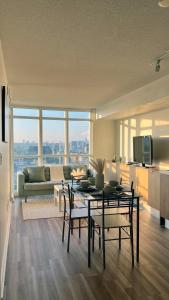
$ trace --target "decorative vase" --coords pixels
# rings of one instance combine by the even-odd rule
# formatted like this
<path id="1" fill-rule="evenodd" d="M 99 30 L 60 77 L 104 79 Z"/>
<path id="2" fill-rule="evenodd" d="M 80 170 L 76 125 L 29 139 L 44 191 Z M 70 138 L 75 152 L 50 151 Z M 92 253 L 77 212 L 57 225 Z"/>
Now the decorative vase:
<path id="1" fill-rule="evenodd" d="M 101 189 L 105 188 L 104 187 L 104 174 L 102 173 L 97 173 L 96 176 L 95 182 L 96 188 Z"/>

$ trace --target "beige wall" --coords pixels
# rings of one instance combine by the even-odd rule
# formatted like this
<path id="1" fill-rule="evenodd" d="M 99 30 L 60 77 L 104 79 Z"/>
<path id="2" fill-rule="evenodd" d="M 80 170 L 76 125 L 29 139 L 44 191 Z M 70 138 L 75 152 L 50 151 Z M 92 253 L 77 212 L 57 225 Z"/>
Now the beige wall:
<path id="1" fill-rule="evenodd" d="M 109 181 L 112 177 L 111 162 L 114 157 L 115 153 L 115 133 L 114 128 L 115 122 L 111 120 L 110 120 L 99 119 L 94 122 L 93 131 L 93 155 L 95 159 L 97 158 L 101 158 L 106 159 L 105 170 L 105 181 Z"/>
<path id="2" fill-rule="evenodd" d="M 4 263 L 3 261 L 4 255 L 5 243 L 7 232 L 9 218 L 10 212 L 10 186 L 9 182 L 10 174 L 9 153 L 9 143 L 2 143 L 1 130 L 1 104 L 0 107 L 0 153 L 2 157 L 2 162 L 0 162 L 0 260 L 1 282 L 1 286 L 2 284 L 2 280 Z M 7 82 L 4 66 L 4 63 L 2 54 L 1 45 L 0 46 L 0 85 L 5 85 Z"/>
<path id="3" fill-rule="evenodd" d="M 132 140 L 133 136 L 142 135 L 149 135 L 149 134 L 153 136 L 153 141 L 156 141 L 155 137 L 161 138 L 169 138 L 169 109 L 164 109 L 166 110 L 161 110 L 137 116 L 116 121 L 115 127 L 116 133 L 116 152 L 117 156 L 121 156 L 124 161 L 128 161 L 133 160 L 133 147 Z M 165 158 L 158 162 L 161 168 L 169 168 L 169 142 L 165 144 L 164 150 L 163 148 L 161 157 Z M 168 157 L 165 153 L 168 151 Z M 156 149 L 156 143 L 154 148 Z M 162 145 L 162 139 L 161 142 Z"/>
<path id="4" fill-rule="evenodd" d="M 93 154 L 94 158 L 104 158 L 107 160 L 112 160 L 115 152 L 114 133 L 114 121 L 110 120 L 99 119 L 94 122 L 93 131 Z"/>

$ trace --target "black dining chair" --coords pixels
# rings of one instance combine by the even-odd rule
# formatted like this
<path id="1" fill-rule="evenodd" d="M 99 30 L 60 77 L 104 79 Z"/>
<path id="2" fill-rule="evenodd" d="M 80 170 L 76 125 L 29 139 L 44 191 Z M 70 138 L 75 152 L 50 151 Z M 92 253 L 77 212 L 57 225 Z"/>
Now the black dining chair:
<path id="1" fill-rule="evenodd" d="M 63 224 L 62 235 L 62 242 L 64 242 L 65 225 L 69 226 L 68 227 L 68 237 L 67 248 L 67 252 L 69 252 L 70 244 L 70 237 L 71 231 L 72 233 L 74 229 L 78 229 L 79 231 L 79 239 L 81 236 L 81 228 L 85 228 L 88 227 L 87 223 L 88 215 L 88 211 L 86 207 L 76 207 L 74 202 L 75 194 L 75 193 L 71 187 L 70 189 L 69 183 L 66 187 L 64 186 L 63 185 L 63 190 L 64 208 Z M 80 221 L 86 221 L 86 225 L 85 225 L 80 224 L 83 223 Z M 76 225 L 78 221 L 78 226 L 76 226 Z"/>
<path id="2" fill-rule="evenodd" d="M 123 180 L 121 176 L 120 180 L 119 184 L 121 184 L 119 185 L 123 187 L 121 188 L 128 192 L 131 192 L 133 190 L 134 186 L 134 182 L 132 181 L 131 180 L 130 184 L 126 184 L 124 183 L 123 185 Z"/>
<path id="3" fill-rule="evenodd" d="M 96 228 L 101 228 L 102 252 L 103 250 L 103 266 L 105 270 L 106 264 L 105 243 L 109 241 L 118 240 L 119 242 L 119 250 L 121 250 L 121 241 L 125 239 L 129 239 L 131 244 L 131 248 L 132 266 L 134 266 L 134 256 L 133 233 L 133 213 L 134 195 L 132 191 L 132 196 L 127 197 L 114 200 L 109 199 L 109 202 L 106 198 L 103 191 L 102 204 L 100 208 L 100 214 L 95 215 L 94 213 L 92 216 L 92 232 L 93 230 L 92 239 L 92 247 L 94 251 L 94 238 L 95 236 L 94 231 L 97 231 L 98 236 L 99 234 Z M 114 238 L 110 238 L 112 228 L 113 229 L 118 229 L 118 236 Z M 113 215 L 113 209 L 117 210 L 115 209 L 118 208 L 118 212 L 116 211 Z M 126 209 L 124 217 L 123 213 L 123 209 Z M 125 234 L 122 237 L 122 231 Z M 120 209 L 122 212 L 121 214 Z"/>

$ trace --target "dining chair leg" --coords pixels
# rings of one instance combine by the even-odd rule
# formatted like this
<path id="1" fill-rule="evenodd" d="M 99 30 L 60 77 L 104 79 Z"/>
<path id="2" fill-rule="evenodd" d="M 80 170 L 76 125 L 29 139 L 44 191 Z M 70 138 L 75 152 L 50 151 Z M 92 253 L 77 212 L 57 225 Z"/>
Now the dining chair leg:
<path id="1" fill-rule="evenodd" d="M 134 267 L 134 249 L 133 234 L 133 226 L 131 226 L 130 229 L 130 234 L 131 248 L 132 262 L 132 267 Z"/>
<path id="2" fill-rule="evenodd" d="M 74 224 L 73 220 L 71 220 L 71 233 L 73 236 L 73 224 Z"/>
<path id="3" fill-rule="evenodd" d="M 71 221 L 69 221 L 68 235 L 68 239 L 67 248 L 67 252 L 69 252 L 70 243 L 70 239 L 71 227 Z"/>
<path id="4" fill-rule="evenodd" d="M 119 250 L 121 250 L 121 227 L 119 227 Z"/>
<path id="5" fill-rule="evenodd" d="M 92 224 L 92 250 L 94 253 L 94 249 L 95 237 L 95 223 L 93 219 Z"/>
<path id="6" fill-rule="evenodd" d="M 65 226 L 65 217 L 64 215 L 63 223 L 62 236 L 62 242 L 64 242 L 64 238 Z"/>
<path id="7" fill-rule="evenodd" d="M 99 226 L 99 249 L 101 249 L 101 228 Z"/>
<path id="8" fill-rule="evenodd" d="M 105 235 L 104 228 L 102 228 L 102 241 L 103 255 L 103 267 L 105 270 Z"/>
<path id="9" fill-rule="evenodd" d="M 81 237 L 81 220 L 79 218 L 79 240 Z"/>
<path id="10" fill-rule="evenodd" d="M 90 227 L 90 238 L 92 238 L 92 231 L 93 221 L 91 217 L 90 222 L 91 226 Z"/>

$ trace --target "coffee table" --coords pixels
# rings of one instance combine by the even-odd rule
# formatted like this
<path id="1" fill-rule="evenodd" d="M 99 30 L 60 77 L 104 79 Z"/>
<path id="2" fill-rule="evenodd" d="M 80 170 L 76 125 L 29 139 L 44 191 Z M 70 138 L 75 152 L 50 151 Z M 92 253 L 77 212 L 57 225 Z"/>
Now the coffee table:
<path id="1" fill-rule="evenodd" d="M 59 211 L 62 211 L 62 204 L 61 206 L 62 202 L 62 192 L 63 188 L 61 184 L 56 184 L 58 185 L 54 185 L 54 203 L 55 205 L 59 204 Z"/>

